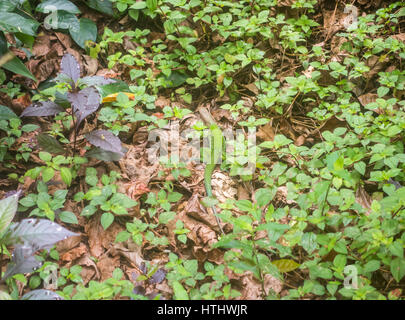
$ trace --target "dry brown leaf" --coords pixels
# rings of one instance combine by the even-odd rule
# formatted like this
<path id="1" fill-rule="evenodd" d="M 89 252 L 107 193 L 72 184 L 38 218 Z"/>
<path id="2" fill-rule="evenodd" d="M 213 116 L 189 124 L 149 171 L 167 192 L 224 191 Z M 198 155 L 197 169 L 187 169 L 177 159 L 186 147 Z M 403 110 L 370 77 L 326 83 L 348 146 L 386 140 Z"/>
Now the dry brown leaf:
<path id="1" fill-rule="evenodd" d="M 363 106 L 365 106 L 370 103 L 375 102 L 379 95 L 371 93 L 367 93 L 367 94 L 362 95 L 358 97 L 359 100 Z"/>
<path id="2" fill-rule="evenodd" d="M 145 261 L 142 256 L 141 252 L 142 248 L 138 246 L 133 243 L 128 243 L 128 247 L 125 247 L 124 244 L 120 243 L 115 243 L 112 248 L 111 250 L 111 254 L 115 255 L 115 251 L 116 252 L 120 255 L 128 260 L 133 267 L 139 268 L 141 264 Z"/>
<path id="3" fill-rule="evenodd" d="M 92 267 L 82 266 L 82 269 L 80 274 L 83 282 L 84 287 L 85 286 L 87 285 L 89 281 L 93 279 L 94 275 L 96 275 L 96 271 Z M 98 279 L 99 281 L 99 276 Z"/>
<path id="4" fill-rule="evenodd" d="M 47 55 L 51 50 L 51 43 L 49 35 L 45 34 L 36 37 L 35 40 L 32 50 L 32 52 L 35 57 L 39 57 Z"/>
<path id="5" fill-rule="evenodd" d="M 273 141 L 274 139 L 275 134 L 274 131 L 273 126 L 270 121 L 263 126 L 261 126 L 257 132 L 256 137 L 263 141 Z"/>
<path id="6" fill-rule="evenodd" d="M 62 44 L 65 48 L 66 49 L 70 49 L 72 45 L 72 40 L 70 36 L 66 34 L 58 32 L 55 32 L 55 34 L 57 38 Z"/>
<path id="7" fill-rule="evenodd" d="M 105 236 L 105 233 L 103 227 L 101 226 L 100 219 L 100 214 L 95 214 L 85 226 L 85 231 L 88 236 L 89 248 L 91 255 L 97 258 L 102 255 L 104 251 L 102 243 Z"/>
<path id="8" fill-rule="evenodd" d="M 98 69 L 98 60 L 87 55 L 83 55 L 82 57 L 84 58 L 84 63 L 83 63 L 85 71 L 82 73 L 88 76 L 92 76 L 95 75 Z"/>
<path id="9" fill-rule="evenodd" d="M 115 269 L 120 266 L 119 260 L 119 256 L 111 257 L 107 256 L 109 255 L 105 255 L 101 257 L 97 263 L 97 266 L 100 272 L 101 276 L 101 281 L 104 281 L 112 277 L 112 274 Z"/>
<path id="10" fill-rule="evenodd" d="M 78 236 L 73 236 L 61 241 L 56 244 L 56 248 L 58 252 L 62 254 L 72 249 L 81 243 L 81 235 Z"/>
<path id="11" fill-rule="evenodd" d="M 87 253 L 87 247 L 82 242 L 79 247 L 74 248 L 61 255 L 60 257 L 62 261 L 71 262 L 79 258 L 85 254 Z"/>
<path id="12" fill-rule="evenodd" d="M 87 267 L 91 267 L 94 271 L 98 280 L 100 279 L 100 273 L 95 262 L 90 258 L 89 254 L 85 254 L 78 262 L 79 265 Z"/>
<path id="13" fill-rule="evenodd" d="M 366 215 L 369 215 L 371 211 L 372 198 L 371 197 L 365 190 L 361 185 L 357 188 L 356 193 L 356 202 L 360 204 L 365 210 L 366 208 Z"/>

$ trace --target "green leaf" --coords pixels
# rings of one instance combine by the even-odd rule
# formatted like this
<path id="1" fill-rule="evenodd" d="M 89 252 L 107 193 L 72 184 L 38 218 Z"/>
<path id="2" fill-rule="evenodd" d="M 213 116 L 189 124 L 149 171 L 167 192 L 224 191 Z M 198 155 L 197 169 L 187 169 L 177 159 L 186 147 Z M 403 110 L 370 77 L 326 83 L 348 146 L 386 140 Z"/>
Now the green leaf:
<path id="1" fill-rule="evenodd" d="M 40 146 L 45 150 L 49 152 L 59 154 L 57 153 L 62 153 L 65 151 L 64 149 L 57 139 L 53 137 L 42 133 L 38 135 L 37 139 Z"/>
<path id="2" fill-rule="evenodd" d="M 7 228 L 13 219 L 17 210 L 18 206 L 18 201 L 19 193 L 17 193 L 13 195 L 4 199 L 0 200 L 0 234 Z"/>
<path id="3" fill-rule="evenodd" d="M 69 30 L 70 34 L 75 42 L 82 48 L 85 49 L 86 45 L 86 41 L 91 41 L 95 42 L 97 37 L 97 27 L 95 23 L 91 20 L 86 18 L 81 18 L 80 20 L 79 29 L 77 30 L 71 29 Z"/>
<path id="4" fill-rule="evenodd" d="M 112 16 L 114 12 L 113 11 L 113 6 L 111 1 L 109 0 L 87 0 L 89 1 L 85 1 L 85 2 L 89 7 L 94 9 L 102 13 Z"/>
<path id="5" fill-rule="evenodd" d="M 132 4 L 130 8 L 136 10 L 138 10 L 145 9 L 147 6 L 145 1 L 139 1 L 135 2 L 133 5 Z"/>
<path id="6" fill-rule="evenodd" d="M 70 1 L 66 0 L 45 0 L 36 7 L 36 11 L 44 13 L 49 13 L 56 9 L 57 10 L 65 11 L 74 14 L 79 14 L 81 13 L 77 6 Z"/>
<path id="7" fill-rule="evenodd" d="M 389 88 L 382 86 L 378 88 L 377 91 L 378 97 L 380 97 L 380 98 L 386 95 L 387 93 L 388 95 L 389 89 Z"/>
<path id="8" fill-rule="evenodd" d="M 85 156 L 89 157 L 93 157 L 99 160 L 106 161 L 119 161 L 124 155 L 124 153 L 120 153 L 108 151 L 102 149 L 98 147 L 97 147 L 88 151 L 85 155 Z"/>
<path id="9" fill-rule="evenodd" d="M 18 117 L 12 110 L 5 106 L 1 105 L 0 106 L 0 121 L 3 120 L 9 120 L 14 118 L 18 118 Z"/>
<path id="10" fill-rule="evenodd" d="M 301 265 L 290 259 L 279 259 L 281 260 L 276 260 L 271 262 L 272 264 L 276 266 L 279 271 L 279 272 L 286 273 L 294 270 L 298 268 Z"/>
<path id="11" fill-rule="evenodd" d="M 401 242 L 402 241 L 397 240 L 396 241 L 390 244 L 389 247 L 390 252 L 394 255 L 400 258 L 403 258 L 404 256 L 404 247 Z"/>
<path id="12" fill-rule="evenodd" d="M 177 300 L 189 300 L 189 296 L 188 296 L 187 292 L 179 281 L 173 281 L 172 286 L 174 294 L 174 299 Z"/>
<path id="13" fill-rule="evenodd" d="M 249 200 L 243 199 L 245 200 L 239 200 L 235 203 L 238 208 L 243 211 L 249 211 L 253 209 L 253 205 Z"/>
<path id="14" fill-rule="evenodd" d="M 60 213 L 58 217 L 62 222 L 72 224 L 78 224 L 78 220 L 75 214 L 69 211 L 64 211 Z"/>
<path id="15" fill-rule="evenodd" d="M 394 279 L 398 282 L 404 277 L 405 273 L 405 259 L 401 258 L 397 258 L 393 260 L 392 261 L 390 267 L 392 275 L 393 275 Z"/>
<path id="16" fill-rule="evenodd" d="M 37 80 L 33 74 L 31 73 L 20 59 L 16 57 L 15 56 L 12 60 L 2 65 L 3 68 L 12 72 L 16 74 L 18 74 L 28 78 L 34 81 L 38 81 Z"/>
<path id="17" fill-rule="evenodd" d="M 274 194 L 271 189 L 267 188 L 262 188 L 255 191 L 255 198 L 257 203 L 259 207 L 263 207 L 267 205 L 273 198 L 274 196 Z"/>
<path id="18" fill-rule="evenodd" d="M 362 161 L 358 162 L 354 164 L 354 169 L 358 171 L 361 175 L 364 175 L 365 173 L 366 168 L 366 164 Z"/>
<path id="19" fill-rule="evenodd" d="M 336 171 L 340 171 L 344 169 L 344 158 L 345 157 L 341 156 L 334 162 L 333 167 L 333 169 Z"/>
<path id="20" fill-rule="evenodd" d="M 45 168 L 42 172 L 42 178 L 44 182 L 47 182 L 51 180 L 54 176 L 55 172 L 53 168 L 49 167 Z"/>
<path id="21" fill-rule="evenodd" d="M 64 182 L 65 182 L 67 186 L 70 186 L 72 181 L 72 176 L 71 171 L 70 169 L 66 167 L 62 167 L 60 173 L 61 173 L 61 177 Z"/>
<path id="22" fill-rule="evenodd" d="M 116 242 L 123 242 L 129 239 L 131 235 L 129 232 L 125 231 L 121 231 L 121 232 L 117 234 L 115 241 Z"/>
<path id="23" fill-rule="evenodd" d="M 39 126 L 34 124 L 27 124 L 23 126 L 22 125 L 21 130 L 24 132 L 30 132 L 34 131 L 39 128 Z"/>
<path id="24" fill-rule="evenodd" d="M 170 192 L 168 195 L 167 201 L 168 200 L 170 202 L 175 202 L 179 201 L 182 197 L 183 195 L 181 193 L 175 192 Z"/>
<path id="25" fill-rule="evenodd" d="M 109 212 L 105 212 L 101 217 L 101 224 L 105 230 L 111 225 L 114 220 L 114 216 L 113 214 Z"/>
<path id="26" fill-rule="evenodd" d="M 363 270 L 365 272 L 373 272 L 379 269 L 380 267 L 380 261 L 376 260 L 371 260 L 364 265 Z"/>
<path id="27" fill-rule="evenodd" d="M 39 151 L 39 157 L 42 161 L 47 162 L 51 161 L 52 157 L 52 155 L 50 153 L 41 151 L 40 153 Z"/>
<path id="28" fill-rule="evenodd" d="M 163 224 L 167 224 L 167 223 L 175 218 L 176 214 L 175 212 L 167 211 L 169 212 L 164 212 L 159 215 L 159 223 Z"/>
<path id="29" fill-rule="evenodd" d="M 32 19 L 28 19 L 16 13 L 6 12 L 0 12 L 0 27 L 4 28 L 6 32 L 16 33 L 19 32 L 33 36 L 36 36 L 36 31 L 40 24 L 36 21 Z"/>

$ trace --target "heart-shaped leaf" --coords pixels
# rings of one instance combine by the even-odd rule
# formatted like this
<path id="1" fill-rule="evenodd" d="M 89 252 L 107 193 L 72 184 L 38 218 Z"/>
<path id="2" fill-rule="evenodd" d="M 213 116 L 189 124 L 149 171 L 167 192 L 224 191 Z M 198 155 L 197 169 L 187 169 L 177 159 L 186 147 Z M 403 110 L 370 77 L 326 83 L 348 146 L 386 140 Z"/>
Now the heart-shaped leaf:
<path id="1" fill-rule="evenodd" d="M 68 53 L 67 53 L 62 57 L 61 64 L 61 73 L 65 74 L 70 78 L 71 78 L 73 82 L 72 86 L 74 87 L 76 82 L 80 77 L 80 66 L 74 56 Z"/>
<path id="2" fill-rule="evenodd" d="M 78 92 L 70 92 L 67 96 L 73 107 L 73 111 L 77 119 L 76 128 L 77 129 L 82 121 L 89 115 L 97 110 L 100 104 L 101 97 L 99 93 L 95 87 L 88 87 Z"/>
<path id="3" fill-rule="evenodd" d="M 48 116 L 55 115 L 61 112 L 65 111 L 64 108 L 55 103 L 51 101 L 44 101 L 46 102 L 41 102 L 38 104 L 34 104 L 30 106 L 29 106 L 21 113 L 21 117 L 32 116 Z"/>
<path id="4" fill-rule="evenodd" d="M 112 132 L 105 130 L 96 130 L 85 135 L 88 141 L 95 146 L 99 147 L 107 151 L 109 151 L 117 153 L 121 153 L 121 142 L 119 138 L 115 136 Z"/>
<path id="5" fill-rule="evenodd" d="M 97 26 L 92 20 L 84 18 L 81 18 L 80 21 L 78 30 L 72 29 L 69 30 L 70 34 L 75 42 L 82 48 L 85 49 L 86 40 L 87 41 L 91 41 L 95 42 L 97 37 Z"/>

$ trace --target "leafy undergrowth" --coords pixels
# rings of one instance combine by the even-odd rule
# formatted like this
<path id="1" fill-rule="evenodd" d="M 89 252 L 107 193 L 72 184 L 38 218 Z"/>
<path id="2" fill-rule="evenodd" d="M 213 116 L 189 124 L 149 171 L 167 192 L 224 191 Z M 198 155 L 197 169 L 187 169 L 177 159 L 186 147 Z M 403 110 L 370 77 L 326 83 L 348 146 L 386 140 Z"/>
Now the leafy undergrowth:
<path id="1" fill-rule="evenodd" d="M 405 34 L 400 31 L 404 29 L 405 3 L 389 1 L 350 1 L 314 0 L 203 1 L 197 0 L 95 0 L 86 2 L 62 0 L 22 1 L 5 0 L 0 5 L 0 101 L 0 203 L 0 272 L 0 298 L 132 299 L 403 299 L 405 282 L 405 219 L 404 82 Z M 206 127 L 199 114 L 200 109 L 208 110 L 224 132 L 238 133 L 234 140 L 228 139 L 227 151 L 211 178 L 215 199 L 204 199 L 204 166 L 190 141 L 201 143 Z M 9 241 L 18 228 L 33 220 L 40 218 L 34 225 L 44 227 Z M 38 233 L 56 232 L 53 242 L 37 242 Z M 208 203 L 216 205 L 225 235 L 221 233 Z M 15 216 L 10 204 L 19 197 L 18 212 Z"/>

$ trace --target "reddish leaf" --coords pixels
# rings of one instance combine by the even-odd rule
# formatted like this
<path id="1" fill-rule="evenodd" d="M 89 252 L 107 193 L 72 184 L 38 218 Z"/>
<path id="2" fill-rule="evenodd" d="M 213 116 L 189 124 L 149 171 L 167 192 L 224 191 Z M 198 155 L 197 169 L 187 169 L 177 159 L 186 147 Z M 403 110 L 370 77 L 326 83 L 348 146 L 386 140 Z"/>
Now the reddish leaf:
<path id="1" fill-rule="evenodd" d="M 76 59 L 71 54 L 67 53 L 63 56 L 61 63 L 61 73 L 65 74 L 71 78 L 73 82 L 73 86 L 77 81 L 80 77 L 80 66 Z"/>
<path id="2" fill-rule="evenodd" d="M 99 147 L 107 151 L 115 152 L 117 153 L 121 153 L 122 148 L 120 139 L 113 134 L 112 132 L 104 130 L 97 130 L 86 134 L 86 137 L 89 142 L 95 146 Z"/>
<path id="3" fill-rule="evenodd" d="M 100 100 L 101 98 L 99 93 L 95 87 L 88 87 L 78 92 L 69 92 L 67 96 L 73 107 L 73 111 L 75 114 L 77 119 L 76 130 L 80 123 L 89 115 L 97 110 L 100 104 Z"/>

